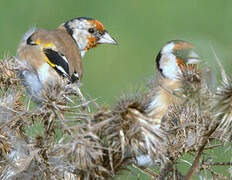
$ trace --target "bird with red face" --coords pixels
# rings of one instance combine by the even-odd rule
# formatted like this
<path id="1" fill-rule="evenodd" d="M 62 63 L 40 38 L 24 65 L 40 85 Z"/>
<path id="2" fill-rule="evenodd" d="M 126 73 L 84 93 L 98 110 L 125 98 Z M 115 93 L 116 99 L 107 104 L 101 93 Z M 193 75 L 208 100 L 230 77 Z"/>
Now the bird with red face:
<path id="1" fill-rule="evenodd" d="M 162 118 L 166 113 L 170 105 L 177 104 L 182 102 L 181 98 L 177 96 L 179 90 L 182 86 L 182 80 L 183 72 L 188 71 L 192 71 L 192 69 L 196 64 L 200 63 L 200 58 L 197 53 L 196 53 L 192 44 L 185 41 L 179 40 L 173 40 L 164 45 L 158 54 L 156 58 L 156 67 L 158 71 L 157 78 L 158 87 L 155 90 L 150 102 L 147 108 L 147 113 L 155 122 L 159 124 L 161 122 Z M 177 94 L 173 93 L 177 91 Z"/>
<path id="2" fill-rule="evenodd" d="M 92 48 L 100 44 L 111 44 L 116 45 L 117 43 L 109 34 L 105 29 L 102 23 L 95 19 L 84 17 L 79 17 L 70 20 L 62 24 L 57 28 L 52 30 L 42 29 L 32 29 L 27 32 L 24 36 L 19 45 L 17 51 L 16 59 L 20 61 L 26 67 L 30 67 L 31 71 L 23 71 L 22 76 L 26 85 L 33 91 L 37 91 L 47 84 L 56 82 L 57 79 L 65 79 L 70 83 L 74 83 L 79 81 L 82 77 L 83 73 L 82 60 L 86 52 Z"/>

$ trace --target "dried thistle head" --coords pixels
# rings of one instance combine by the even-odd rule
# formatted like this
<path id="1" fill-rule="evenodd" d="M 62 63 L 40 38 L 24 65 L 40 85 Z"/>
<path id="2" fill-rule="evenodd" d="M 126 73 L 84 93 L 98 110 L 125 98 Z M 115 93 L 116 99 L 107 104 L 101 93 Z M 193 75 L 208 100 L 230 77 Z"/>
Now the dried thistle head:
<path id="1" fill-rule="evenodd" d="M 10 147 L 8 153 L 4 154 L 4 161 L 8 164 L 0 168 L 1 176 L 0 174 L 1 179 L 34 179 L 40 176 L 41 178 L 46 177 L 46 170 L 44 164 L 39 157 L 39 150 L 33 149 L 33 146 L 24 141 L 21 137 L 12 136 L 8 138 L 8 142 L 10 143 Z"/>
<path id="2" fill-rule="evenodd" d="M 198 105 L 199 104 L 187 103 L 179 105 L 174 105 L 170 106 L 166 115 L 163 119 L 161 127 L 167 132 L 168 136 L 168 147 L 170 157 L 174 160 L 184 154 L 182 153 L 193 151 L 197 149 L 201 144 L 201 139 L 211 123 L 211 121 L 210 114 L 203 113 L 200 109 Z"/>
<path id="3" fill-rule="evenodd" d="M 148 156 L 149 163 L 153 163 L 153 161 L 159 160 L 163 161 L 165 152 L 165 136 L 162 131 L 155 125 L 153 123 L 150 118 L 146 117 L 146 114 L 143 112 L 146 107 L 146 101 L 143 100 L 139 94 L 132 96 L 128 97 L 128 96 L 121 97 L 121 98 L 112 111 L 108 109 L 104 108 L 100 109 L 93 117 L 93 120 L 91 124 L 91 128 L 98 137 L 103 140 L 102 146 L 105 147 L 104 152 L 104 167 L 113 175 L 118 174 L 118 172 L 133 162 L 143 166 L 144 160 L 142 163 L 140 160 L 143 155 Z"/>
<path id="4" fill-rule="evenodd" d="M 146 96 L 143 98 L 139 98 L 142 96 L 136 96 L 132 98 L 122 98 L 116 106 L 113 112 L 114 116 L 112 118 L 111 125 L 112 131 L 115 136 L 113 136 L 111 144 L 119 144 L 117 149 L 120 149 L 124 151 L 124 158 L 126 155 L 131 158 L 136 158 L 142 155 L 146 155 L 150 156 L 151 161 L 154 161 L 158 159 L 164 160 L 165 148 L 165 136 L 163 131 L 159 129 L 159 125 L 153 123 L 152 119 L 147 116 L 145 110 L 147 106 L 147 101 Z"/>
<path id="5" fill-rule="evenodd" d="M 224 68 L 223 67 L 220 60 L 217 56 L 212 46 L 212 50 L 215 57 L 217 63 L 220 69 L 221 77 L 222 80 L 220 86 L 218 87 L 214 96 L 212 99 L 213 106 L 212 109 L 213 114 L 215 118 L 215 123 L 220 123 L 218 128 L 221 133 L 220 138 L 222 139 L 227 137 L 231 140 L 232 135 L 231 131 L 232 119 L 232 107 L 231 109 L 232 101 L 232 79 L 229 77 L 227 75 Z"/>
<path id="6" fill-rule="evenodd" d="M 6 92 L 4 95 L 3 93 L 1 98 L 0 96 L 0 122 L 6 122 L 8 120 L 12 119 L 15 114 L 23 108 L 21 103 L 19 99 L 21 98 L 21 94 L 20 94 L 16 92 Z"/>
<path id="7" fill-rule="evenodd" d="M 91 128 L 102 141 L 102 145 L 104 148 L 104 153 L 103 160 L 104 158 L 104 163 L 102 163 L 103 167 L 107 169 L 110 173 L 110 176 L 107 177 L 111 177 L 119 173 L 120 170 L 124 169 L 126 164 L 127 164 L 131 157 L 131 155 L 128 151 L 127 145 L 124 140 L 122 136 L 120 134 L 120 113 L 114 112 L 105 108 L 101 108 L 96 114 L 94 114 Z"/>
<path id="8" fill-rule="evenodd" d="M 58 106 L 59 105 L 66 105 L 68 101 L 68 97 L 73 94 L 73 91 L 72 86 L 66 84 L 60 81 L 60 82 L 47 87 L 47 88 L 42 91 L 41 94 L 43 100 L 42 103 L 44 105 L 48 105 L 48 106 L 53 104 Z"/>
<path id="9" fill-rule="evenodd" d="M 192 64 L 186 64 L 185 66 L 181 68 L 181 74 L 179 75 L 179 79 L 181 82 L 180 95 L 186 98 L 191 99 L 198 97 L 200 93 L 201 87 L 202 89 L 201 82 L 202 78 L 201 73 L 199 69 L 198 65 Z"/>
<path id="10" fill-rule="evenodd" d="M 104 166 L 104 154 L 102 145 L 101 141 L 98 136 L 92 133 L 83 126 L 76 126 L 75 130 L 69 137 L 69 141 L 65 142 L 59 141 L 59 143 L 50 148 L 48 154 L 49 162 L 57 172 L 67 176 L 73 176 L 79 179 L 104 179 L 104 177 L 108 177 L 112 176 Z"/>
<path id="11" fill-rule="evenodd" d="M 209 110 L 212 106 L 212 98 L 213 94 L 208 85 L 206 81 L 207 77 L 203 76 L 202 73 L 203 69 L 202 71 L 197 65 L 190 64 L 185 66 L 186 67 L 181 69 L 181 71 L 182 71 L 180 76 L 179 77 L 181 84 L 180 88 L 178 90 L 178 96 L 179 94 L 181 98 L 182 96 L 182 103 L 189 103 L 198 104 L 199 107 L 202 112 L 204 111 L 208 112 Z"/>
<path id="12" fill-rule="evenodd" d="M 127 109 L 130 108 L 134 108 L 140 111 L 140 112 L 144 112 L 146 108 L 148 101 L 147 94 L 140 92 L 136 92 L 138 93 L 134 93 L 126 95 L 121 96 L 117 102 L 116 105 L 114 109 L 115 112 L 123 112 Z"/>
<path id="13" fill-rule="evenodd" d="M 135 156 L 144 155 L 149 155 L 153 161 L 157 160 L 165 161 L 166 147 L 165 143 L 166 141 L 165 133 L 161 130 L 159 124 L 154 124 L 152 120 L 144 114 L 134 108 L 128 108 L 128 109 L 122 116 L 122 128 L 126 141 L 129 145 L 133 155 Z M 123 128 L 126 124 L 127 128 Z"/>
<path id="14" fill-rule="evenodd" d="M 24 122 L 26 115 L 24 112 L 25 112 L 25 108 L 21 100 L 21 98 L 22 94 L 20 92 L 10 91 L 6 91 L 0 98 L 0 129 L 7 134 L 14 133 L 10 135 L 15 135 L 18 133 L 23 135 L 24 133 L 23 127 L 25 122 Z"/>
<path id="15" fill-rule="evenodd" d="M 2 58 L 0 62 L 0 89 L 3 91 L 5 91 L 9 89 L 16 88 L 19 86 L 20 82 L 20 81 L 17 77 L 16 69 L 17 65 L 12 59 L 8 58 Z"/>
<path id="16" fill-rule="evenodd" d="M 217 91 L 215 96 L 213 100 L 214 100 L 214 105 L 213 112 L 218 123 L 219 121 L 220 123 L 219 127 L 223 132 L 221 135 L 222 138 L 225 135 L 230 137 L 231 138 L 232 133 L 231 135 L 232 116 L 232 80 L 228 78 L 227 81 L 222 80 L 221 86 L 217 88 Z"/>

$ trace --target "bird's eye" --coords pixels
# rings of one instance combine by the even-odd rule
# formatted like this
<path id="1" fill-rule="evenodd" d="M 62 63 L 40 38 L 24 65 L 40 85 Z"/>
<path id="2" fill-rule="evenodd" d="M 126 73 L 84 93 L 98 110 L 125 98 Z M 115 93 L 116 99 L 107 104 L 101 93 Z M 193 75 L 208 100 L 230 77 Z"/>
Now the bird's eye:
<path id="1" fill-rule="evenodd" d="M 89 27 L 88 32 L 92 34 L 93 32 L 94 34 L 95 30 L 94 28 L 90 28 Z"/>

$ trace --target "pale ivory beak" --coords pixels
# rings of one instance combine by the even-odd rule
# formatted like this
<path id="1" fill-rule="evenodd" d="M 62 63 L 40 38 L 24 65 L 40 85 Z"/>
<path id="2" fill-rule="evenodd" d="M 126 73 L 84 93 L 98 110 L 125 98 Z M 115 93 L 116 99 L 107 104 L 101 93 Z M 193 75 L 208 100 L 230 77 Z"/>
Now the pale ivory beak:
<path id="1" fill-rule="evenodd" d="M 199 56 L 196 52 L 192 51 L 191 53 L 190 51 L 188 62 L 187 60 L 187 64 L 198 64 L 202 61 L 200 61 L 200 57 Z"/>
<path id="2" fill-rule="evenodd" d="M 110 44 L 117 45 L 118 44 L 117 41 L 115 41 L 106 31 L 103 36 L 97 41 L 97 43 L 102 44 Z"/>

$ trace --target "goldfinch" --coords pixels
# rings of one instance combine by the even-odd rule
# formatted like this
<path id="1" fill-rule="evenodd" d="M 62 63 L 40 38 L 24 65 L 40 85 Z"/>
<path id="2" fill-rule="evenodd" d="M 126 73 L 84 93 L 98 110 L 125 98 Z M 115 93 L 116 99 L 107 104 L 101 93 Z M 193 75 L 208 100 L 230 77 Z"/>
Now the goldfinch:
<path id="1" fill-rule="evenodd" d="M 156 58 L 156 67 L 158 71 L 157 80 L 158 86 L 153 95 L 146 111 L 147 111 L 148 116 L 152 118 L 156 123 L 160 123 L 162 118 L 166 113 L 170 105 L 175 104 L 182 102 L 182 99 L 176 95 L 172 93 L 179 89 L 182 85 L 181 77 L 184 68 L 192 67 L 186 65 L 194 64 L 198 64 L 200 61 L 198 54 L 194 50 L 194 46 L 186 41 L 178 40 L 173 40 L 164 45 L 158 54 Z"/>
<path id="2" fill-rule="evenodd" d="M 45 84 L 53 83 L 58 79 L 67 79 L 71 83 L 76 82 L 81 79 L 83 74 L 82 59 L 87 51 L 92 48 L 97 46 L 99 44 L 112 44 L 116 45 L 118 43 L 108 34 L 103 25 L 100 21 L 91 18 L 83 17 L 79 17 L 70 20 L 62 24 L 57 28 L 53 30 L 41 29 L 31 29 L 25 34 L 18 47 L 17 52 L 16 58 L 20 61 L 26 66 L 32 69 L 33 75 L 27 72 L 22 74 L 24 76 L 23 78 L 29 86 L 34 86 L 33 79 L 39 82 L 35 84 L 37 85 L 31 89 L 37 90 L 36 89 L 37 86 L 40 90 Z M 28 79 L 27 74 L 28 74 L 32 75 Z M 32 78 L 37 75 L 39 77 Z M 38 83 L 42 83 L 39 87 Z M 25 69 L 28 71 L 28 68 Z"/>

